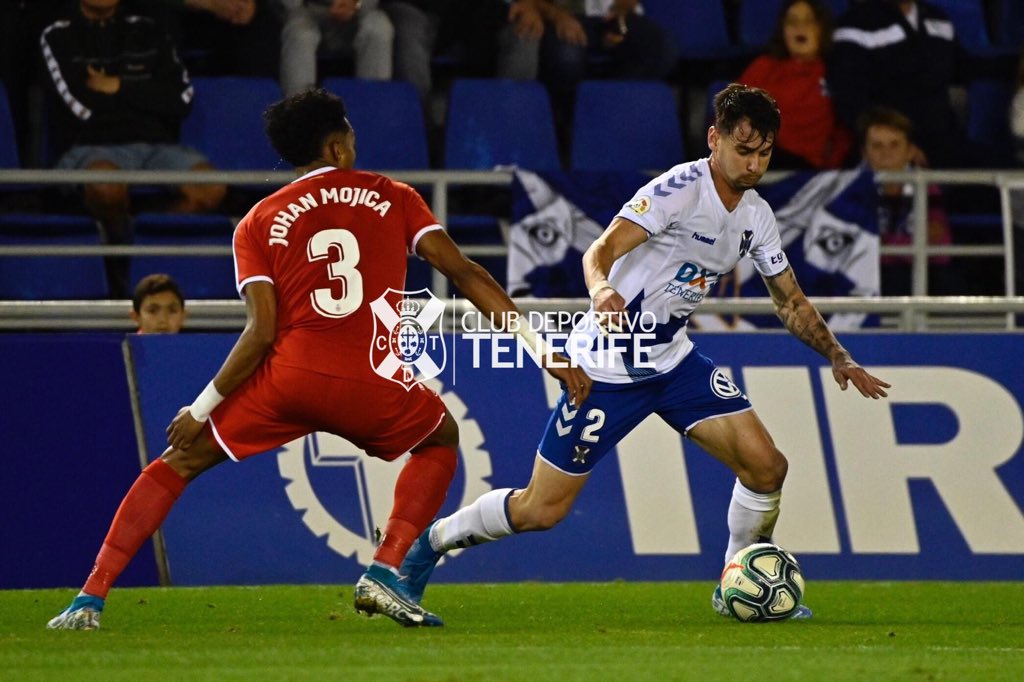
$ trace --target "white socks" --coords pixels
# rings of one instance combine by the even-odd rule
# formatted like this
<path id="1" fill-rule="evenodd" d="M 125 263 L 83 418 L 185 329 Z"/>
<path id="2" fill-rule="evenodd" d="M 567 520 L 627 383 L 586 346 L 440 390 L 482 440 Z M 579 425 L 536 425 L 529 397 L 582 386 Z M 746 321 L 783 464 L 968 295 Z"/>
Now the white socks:
<path id="1" fill-rule="evenodd" d="M 757 542 L 762 538 L 771 538 L 780 512 L 781 490 L 769 493 L 757 493 L 748 489 L 736 479 L 728 512 L 728 525 L 730 536 L 725 558 L 726 564 L 740 549 Z"/>
<path id="2" fill-rule="evenodd" d="M 479 497 L 476 501 L 434 524 L 429 535 L 430 544 L 435 551 L 442 552 L 457 548 L 462 548 L 496 540 L 515 533 L 507 513 L 507 500 L 514 490 L 509 488 L 491 490 Z"/>

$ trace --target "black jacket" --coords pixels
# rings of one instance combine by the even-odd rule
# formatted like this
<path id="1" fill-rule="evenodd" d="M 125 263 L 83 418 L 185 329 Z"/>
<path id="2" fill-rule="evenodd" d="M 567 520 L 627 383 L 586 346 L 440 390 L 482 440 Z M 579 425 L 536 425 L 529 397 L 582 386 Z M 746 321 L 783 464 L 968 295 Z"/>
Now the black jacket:
<path id="1" fill-rule="evenodd" d="M 949 133 L 958 127 L 949 96 L 949 87 L 962 78 L 962 66 L 965 62 L 964 53 L 955 35 L 952 23 L 943 11 L 925 2 L 918 2 L 918 29 L 912 28 L 895 2 L 883 0 L 866 0 L 853 5 L 840 20 L 834 35 L 833 49 L 827 60 L 827 78 L 837 113 L 843 122 L 855 130 L 858 117 L 869 108 L 880 105 L 897 109 L 909 117 L 915 125 L 915 136 L 925 147 L 934 137 Z"/>
<path id="2" fill-rule="evenodd" d="M 189 112 L 193 95 L 193 88 L 166 32 L 150 17 L 119 12 L 107 22 L 89 21 L 76 10 L 72 15 L 51 24 L 41 33 L 40 46 L 56 99 L 53 123 L 62 131 L 69 133 L 67 143 L 77 144 L 178 143 L 181 122 Z M 121 87 L 116 94 L 103 94 L 87 87 L 87 66 L 121 77 Z"/>

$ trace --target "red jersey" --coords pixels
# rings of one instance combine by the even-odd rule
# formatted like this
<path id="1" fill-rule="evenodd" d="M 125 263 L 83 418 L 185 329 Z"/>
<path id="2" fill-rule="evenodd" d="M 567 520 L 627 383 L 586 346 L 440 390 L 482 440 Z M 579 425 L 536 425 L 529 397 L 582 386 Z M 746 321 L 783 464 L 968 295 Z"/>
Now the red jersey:
<path id="1" fill-rule="evenodd" d="M 413 253 L 419 238 L 428 231 L 442 228 L 422 198 L 411 186 L 371 172 L 323 168 L 303 176 L 256 204 L 238 225 L 232 239 L 238 292 L 251 281 L 269 281 L 274 285 L 277 299 L 277 334 L 272 355 L 274 362 L 334 376 L 349 376 L 372 372 L 369 357 L 375 320 L 369 304 L 390 289 L 404 289 L 408 253 Z"/>
<path id="2" fill-rule="evenodd" d="M 804 159 L 816 169 L 838 168 L 852 148 L 852 136 L 838 123 L 831 98 L 826 89 L 824 59 L 801 61 L 793 58 L 779 59 L 762 54 L 751 63 L 740 77 L 739 82 L 765 90 L 776 99 L 782 115 L 782 121 L 776 142 L 777 147 Z"/>

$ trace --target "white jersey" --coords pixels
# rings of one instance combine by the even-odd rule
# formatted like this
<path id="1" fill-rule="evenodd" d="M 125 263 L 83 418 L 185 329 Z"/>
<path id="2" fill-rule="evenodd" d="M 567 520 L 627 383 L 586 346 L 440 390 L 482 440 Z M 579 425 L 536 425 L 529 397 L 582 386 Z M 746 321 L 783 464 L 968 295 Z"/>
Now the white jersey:
<path id="1" fill-rule="evenodd" d="M 663 374 L 675 368 L 694 346 L 685 333 L 687 320 L 720 277 L 732 271 L 742 257 L 748 256 L 762 275 L 771 276 L 784 271 L 788 265 L 771 207 L 753 190 L 746 191 L 734 211 L 727 211 L 714 186 L 707 158 L 674 167 L 642 187 L 616 215 L 642 227 L 650 238 L 614 263 L 608 281 L 625 300 L 631 315 L 630 332 L 654 335 L 637 341 L 647 352 L 637 358 L 628 339 L 619 339 L 611 349 L 595 323 L 593 305 L 572 333 L 566 349 L 594 380 L 613 383 L 625 383 Z"/>

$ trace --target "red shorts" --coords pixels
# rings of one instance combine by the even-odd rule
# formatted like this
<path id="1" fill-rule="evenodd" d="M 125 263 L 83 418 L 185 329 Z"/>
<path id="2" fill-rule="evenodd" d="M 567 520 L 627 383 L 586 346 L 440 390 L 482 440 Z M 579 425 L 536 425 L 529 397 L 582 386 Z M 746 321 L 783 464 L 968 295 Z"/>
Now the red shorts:
<path id="1" fill-rule="evenodd" d="M 436 393 L 418 384 L 408 391 L 402 385 L 370 374 L 341 378 L 266 361 L 245 383 L 229 395 L 211 414 L 210 421 L 214 437 L 230 458 L 236 461 L 275 448 L 313 432 L 324 431 L 344 437 L 373 456 L 386 460 L 395 459 L 420 443 L 440 425 L 446 413 L 444 403 Z"/>

